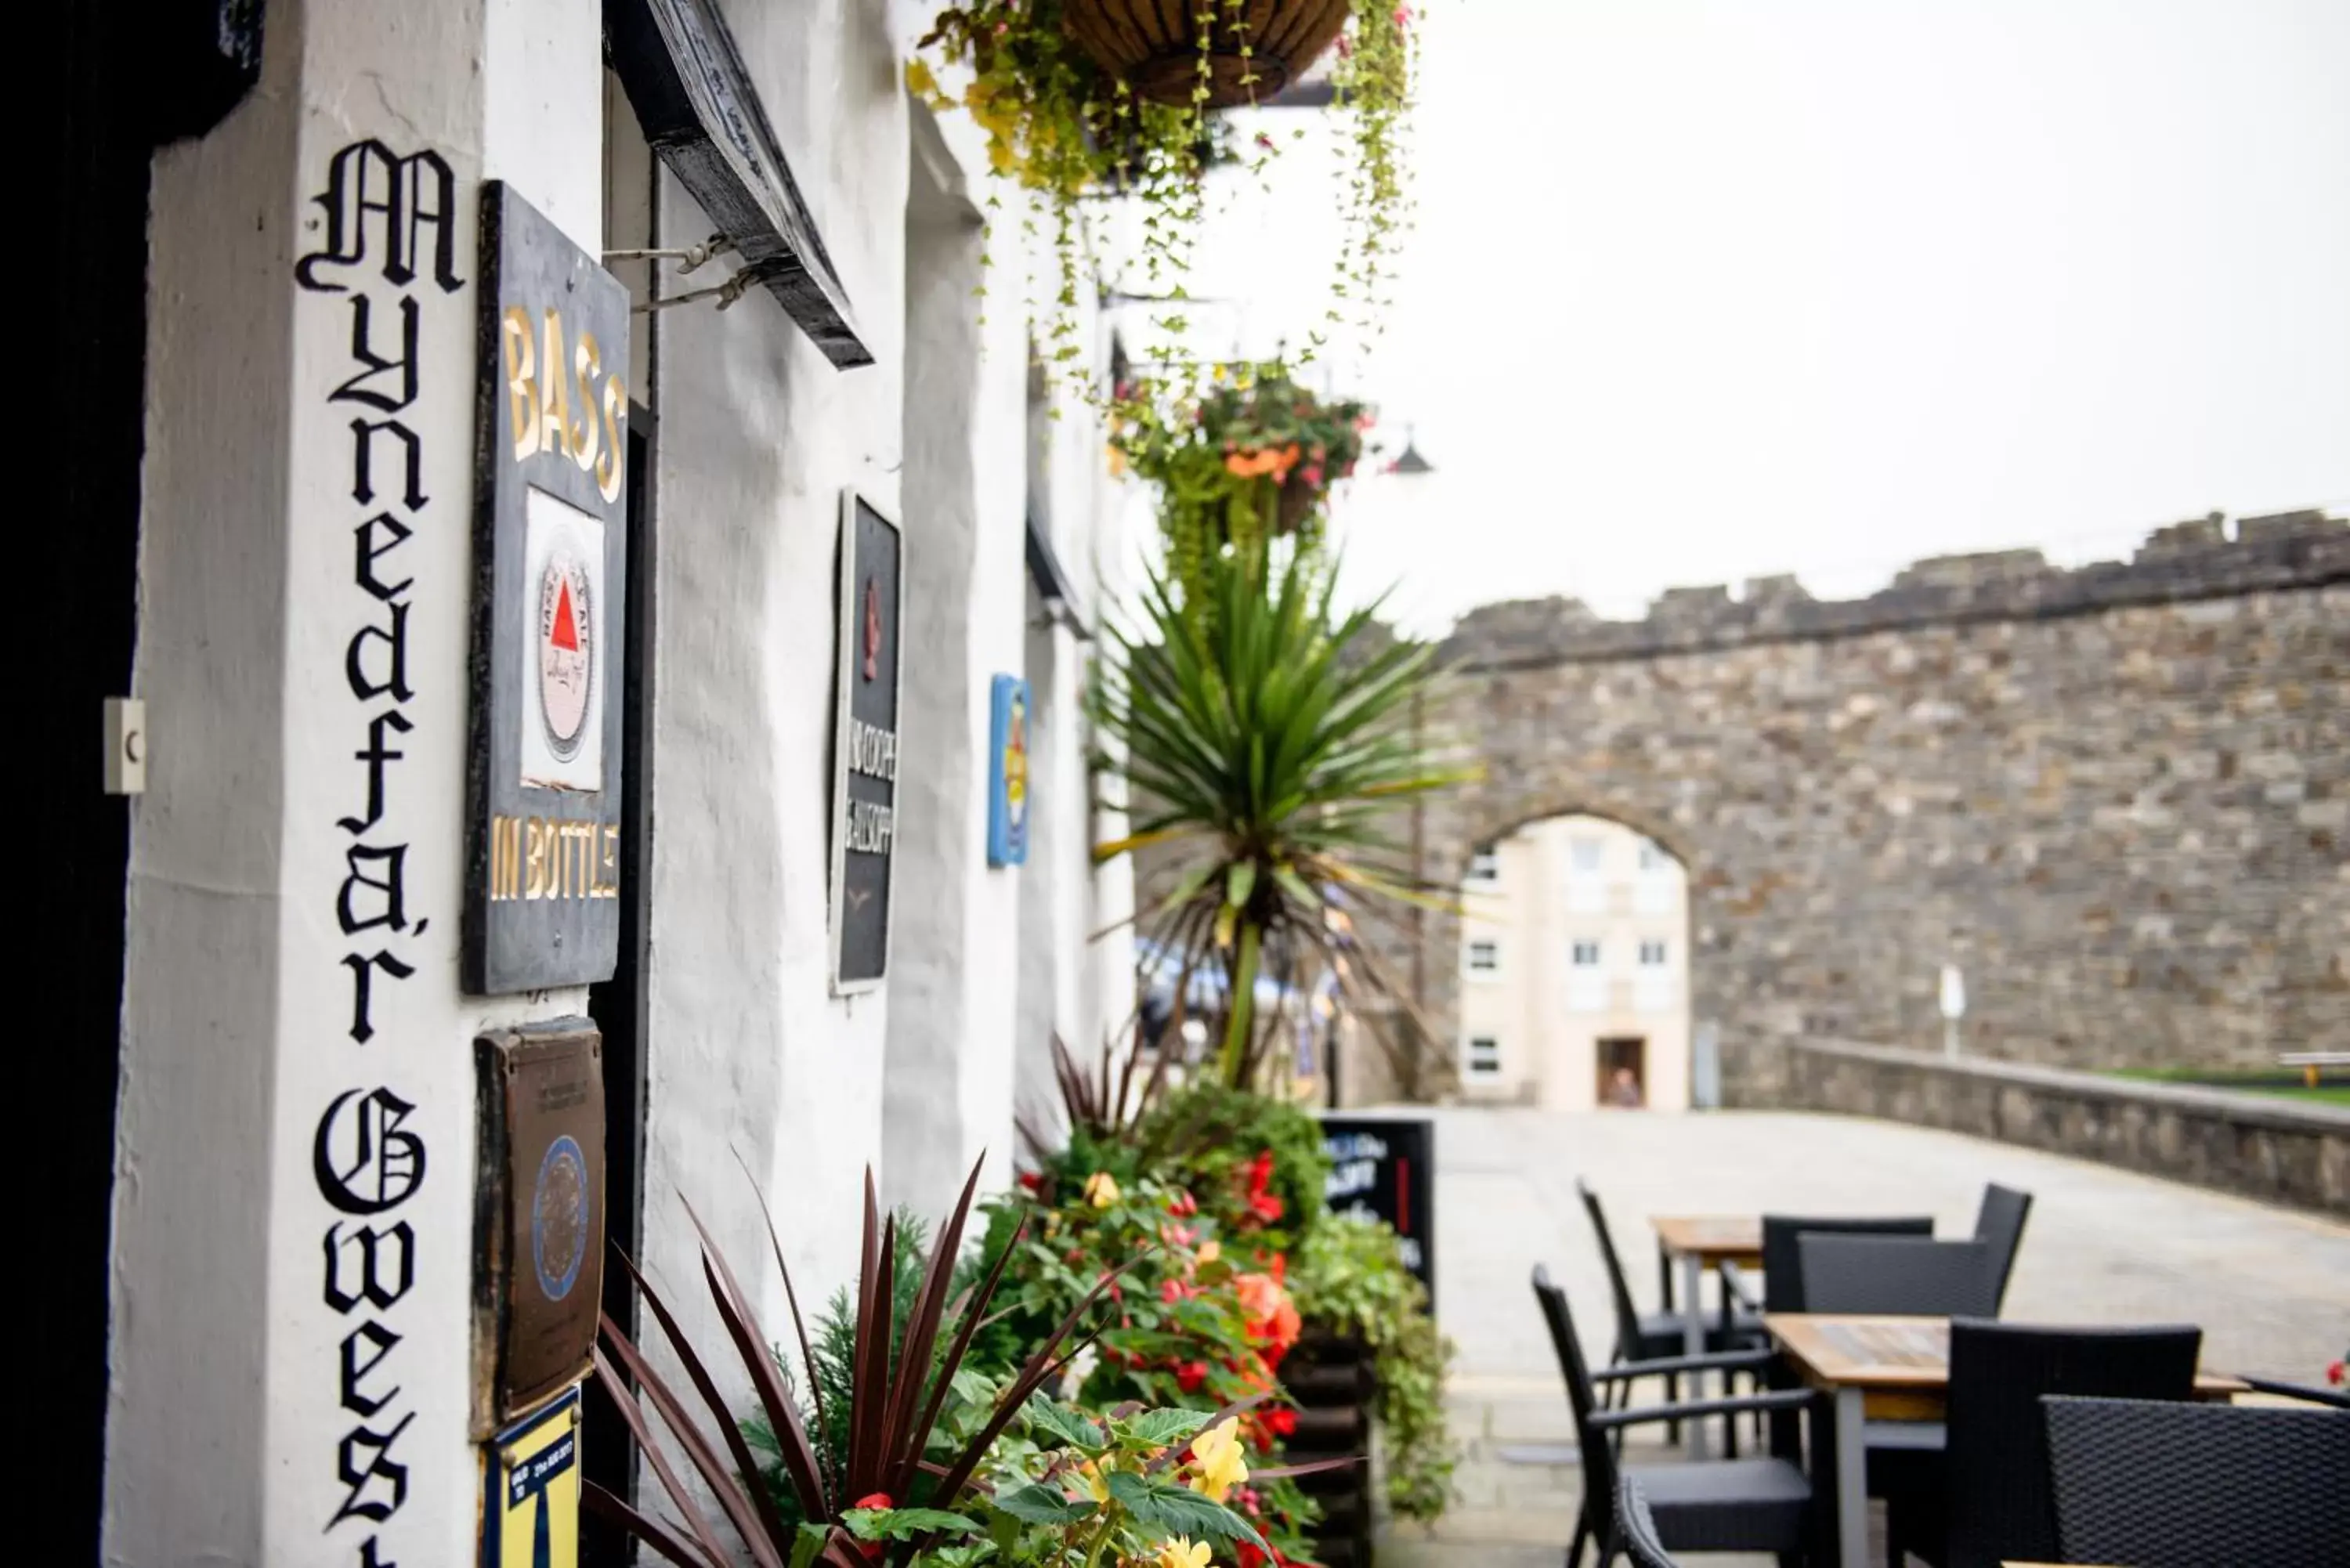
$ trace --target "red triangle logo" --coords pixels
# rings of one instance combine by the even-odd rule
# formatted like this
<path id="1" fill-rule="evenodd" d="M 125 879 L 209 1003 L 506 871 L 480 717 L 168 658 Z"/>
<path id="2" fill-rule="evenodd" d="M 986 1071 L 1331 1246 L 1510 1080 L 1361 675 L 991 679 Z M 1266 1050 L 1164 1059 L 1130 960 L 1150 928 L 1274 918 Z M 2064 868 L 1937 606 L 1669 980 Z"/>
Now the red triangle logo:
<path id="1" fill-rule="evenodd" d="M 573 652 L 578 651 L 579 646 L 576 628 L 574 605 L 567 580 L 559 584 L 559 594 L 549 639 L 553 647 Z"/>

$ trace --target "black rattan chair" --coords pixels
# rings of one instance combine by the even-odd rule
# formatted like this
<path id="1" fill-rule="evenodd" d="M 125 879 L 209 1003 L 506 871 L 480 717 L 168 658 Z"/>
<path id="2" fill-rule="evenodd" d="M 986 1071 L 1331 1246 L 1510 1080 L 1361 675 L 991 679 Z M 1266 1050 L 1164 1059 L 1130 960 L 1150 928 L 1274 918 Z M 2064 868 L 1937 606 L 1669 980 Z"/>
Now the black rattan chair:
<path id="1" fill-rule="evenodd" d="M 2350 1560 L 2350 1412 L 2324 1407 L 2263 1407 L 2051 1397 L 2043 1399 L 2058 1538 L 2065 1562 L 2128 1563 L 2133 1568 L 2210 1568 L 2216 1563 L 2263 1568 L 2340 1568 Z"/>
<path id="2" fill-rule="evenodd" d="M 1619 1474 L 1616 1500 L 1617 1530 L 1621 1548 L 1637 1568 L 1679 1568 L 1659 1540 L 1652 1511 L 1635 1477 L 1627 1472 Z"/>
<path id="3" fill-rule="evenodd" d="M 2029 1193 L 1994 1184 L 1987 1184 L 1979 1210 L 1974 1238 L 1990 1248 L 1995 1272 L 1994 1314 L 2002 1303 L 2033 1199 Z"/>
<path id="4" fill-rule="evenodd" d="M 1584 1357 L 1565 1295 L 1539 1264 L 1533 1272 L 1533 1286 L 1559 1361 L 1575 1427 L 1585 1487 L 1575 1532 L 1566 1556 L 1567 1568 L 1580 1568 L 1586 1540 L 1599 1541 L 1603 1568 L 1619 1550 L 1614 1505 L 1619 1478 L 1635 1478 L 1648 1503 L 1659 1542 L 1677 1552 L 1773 1552 L 1793 1564 L 1814 1532 L 1819 1510 L 1803 1469 L 1787 1459 L 1754 1459 L 1625 1466 L 1619 1462 L 1618 1433 L 1632 1426 L 1764 1410 L 1817 1410 L 1820 1397 L 1804 1389 L 1638 1408 L 1602 1408 L 1597 1389 L 1606 1385 L 1670 1372 L 1728 1371 L 1755 1367 L 1768 1358 L 1767 1351 L 1736 1352 L 1625 1365 L 1594 1374 Z"/>
<path id="5" fill-rule="evenodd" d="M 1818 1313 L 1932 1316 L 1995 1316 L 1998 1293 L 1990 1248 L 1981 1241 L 1942 1241 L 1926 1238 L 1813 1234 L 1800 1239 L 1801 1271 L 1808 1310 Z"/>
<path id="6" fill-rule="evenodd" d="M 1800 1313 L 1807 1311 L 1798 1251 L 1801 1236 L 1811 1233 L 1931 1237 L 1934 1223 L 1930 1216 L 1864 1217 L 1814 1217 L 1765 1214 L 1762 1219 L 1762 1278 L 1759 1310 L 1769 1313 Z M 1798 1452 L 1796 1418 L 1783 1414 L 1769 1417 L 1769 1452 L 1790 1459 Z M 1726 1291 L 1756 1306 L 1744 1275 L 1733 1266 L 1722 1271 Z M 1794 1387 L 1797 1380 L 1783 1364 L 1774 1363 L 1765 1380 L 1773 1388 Z M 1917 1438 L 1920 1434 L 1900 1433 L 1887 1441 Z M 1939 1448 L 1939 1429 L 1926 1436 Z"/>
<path id="7" fill-rule="evenodd" d="M 1683 1357 L 1687 1349 L 1684 1319 L 1670 1311 L 1643 1314 L 1637 1309 L 1600 1201 L 1589 1186 L 1578 1179 L 1575 1186 L 1593 1228 L 1608 1279 L 1617 1330 L 1609 1365 Z M 1728 1329 L 1720 1324 L 1708 1325 L 1704 1345 L 1708 1352 L 1762 1347 L 1762 1337 L 1759 1320 L 1747 1314 Z M 1679 1399 L 1679 1374 L 1664 1376 L 1667 1400 Z M 1630 1392 L 1628 1382 L 1612 1387 L 1613 1403 L 1628 1403 Z M 1669 1436 L 1678 1441 L 1678 1422 L 1673 1422 Z M 1735 1456 L 1735 1431 L 1730 1435 L 1730 1451 Z"/>
<path id="8" fill-rule="evenodd" d="M 2344 1410 L 2350 1410 L 2350 1391 L 2274 1380 L 2255 1376 L 2244 1376 L 2241 1380 L 2253 1391 Z"/>
<path id="9" fill-rule="evenodd" d="M 2191 1326 L 2099 1329 L 2046 1328 L 1957 1317 L 1950 1325 L 1946 1453 L 1939 1486 L 1896 1493 L 1887 1518 L 1888 1563 L 1898 1568 L 1905 1549 L 1942 1568 L 1996 1568 L 2004 1561 L 2054 1562 L 2058 1554 L 2041 1397 L 2047 1394 L 2106 1396 L 2146 1400 L 2185 1400 L 2191 1397 L 2202 1332 Z"/>

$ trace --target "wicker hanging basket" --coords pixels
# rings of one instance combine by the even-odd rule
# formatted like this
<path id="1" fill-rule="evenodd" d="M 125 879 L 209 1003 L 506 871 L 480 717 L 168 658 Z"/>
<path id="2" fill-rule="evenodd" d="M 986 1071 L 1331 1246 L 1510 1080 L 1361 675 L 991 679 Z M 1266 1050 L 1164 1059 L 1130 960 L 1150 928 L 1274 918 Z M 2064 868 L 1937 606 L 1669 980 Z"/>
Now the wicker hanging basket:
<path id="1" fill-rule="evenodd" d="M 1217 16 L 1209 43 L 1209 108 L 1225 108 L 1269 99 L 1303 75 L 1337 36 L 1350 11 L 1349 0 L 1245 0 L 1236 8 L 1218 0 L 1064 0 L 1064 22 L 1070 34 L 1101 67 L 1126 81 L 1139 97 L 1162 103 L 1189 106 L 1199 76 L 1201 47 L 1197 12 L 1211 7 Z M 1257 80 L 1244 81 L 1252 67 Z"/>

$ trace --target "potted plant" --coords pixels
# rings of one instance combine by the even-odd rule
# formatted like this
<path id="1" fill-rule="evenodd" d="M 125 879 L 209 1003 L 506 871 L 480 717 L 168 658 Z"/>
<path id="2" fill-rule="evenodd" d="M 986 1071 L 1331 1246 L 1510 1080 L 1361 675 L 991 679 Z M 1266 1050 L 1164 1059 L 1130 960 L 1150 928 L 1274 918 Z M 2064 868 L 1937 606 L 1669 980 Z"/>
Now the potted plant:
<path id="1" fill-rule="evenodd" d="M 1159 516 L 1171 563 L 1188 598 L 1198 602 L 1207 595 L 1204 560 L 1228 547 L 1254 553 L 1274 539 L 1291 539 L 1295 549 L 1310 551 L 1320 542 L 1334 487 L 1355 472 L 1374 413 L 1359 400 L 1326 399 L 1300 382 L 1289 366 L 1278 359 L 1238 369 L 1217 368 L 1204 393 L 1193 400 L 1142 381 L 1121 388 L 1111 414 L 1112 445 L 1118 464 L 1159 487 Z"/>
<path id="2" fill-rule="evenodd" d="M 1264 99 L 1298 77 L 1334 42 L 1340 55 L 1331 75 L 1335 107 L 1347 120 L 1355 154 L 1344 206 L 1347 239 L 1338 269 L 1340 298 L 1363 306 L 1372 302 L 1406 207 L 1400 157 L 1403 122 L 1411 94 L 1415 42 L 1411 7 L 1387 0 L 965 0 L 939 9 L 906 70 L 910 90 L 939 110 L 965 109 L 985 132 L 993 173 L 1035 194 L 1048 210 L 1060 280 L 1044 358 L 1060 367 L 1083 354 L 1075 322 L 1085 236 L 1079 202 L 1097 192 L 1129 193 L 1143 202 L 1142 258 L 1148 285 L 1182 300 L 1190 237 L 1204 212 L 1201 183 L 1221 144 L 1211 110 Z M 1275 143 L 1258 134 L 1256 167 Z M 1180 335 L 1180 314 L 1160 324 Z"/>
<path id="3" fill-rule="evenodd" d="M 1474 771 L 1430 756 L 1411 718 L 1433 678 L 1432 648 L 1391 638 L 1375 621 L 1377 604 L 1345 614 L 1335 608 L 1332 576 L 1309 551 L 1273 565 L 1263 551 L 1210 551 L 1197 566 L 1197 591 L 1185 588 L 1170 562 L 1146 583 L 1138 623 L 1109 626 L 1107 652 L 1088 693 L 1099 770 L 1126 777 L 1133 832 L 1095 849 L 1098 860 L 1151 845 L 1171 846 L 1186 867 L 1169 894 L 1142 914 L 1159 950 L 1178 954 L 1185 973 L 1214 961 L 1225 971 L 1228 1012 L 1216 1075 L 1232 1086 L 1252 1085 L 1271 1043 L 1254 1029 L 1253 989 L 1268 949 L 1292 974 L 1312 961 L 1337 976 L 1364 1013 L 1410 1006 L 1352 923 L 1403 905 L 1444 908 L 1443 895 L 1415 874 L 1394 834 L 1394 814 L 1416 796 L 1467 780 Z"/>

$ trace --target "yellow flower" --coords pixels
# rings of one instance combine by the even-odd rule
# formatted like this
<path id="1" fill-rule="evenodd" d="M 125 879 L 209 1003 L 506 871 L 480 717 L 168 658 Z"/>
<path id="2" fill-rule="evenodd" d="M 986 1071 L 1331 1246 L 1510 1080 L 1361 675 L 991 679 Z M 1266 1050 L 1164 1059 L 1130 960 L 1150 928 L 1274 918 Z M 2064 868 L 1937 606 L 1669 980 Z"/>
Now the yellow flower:
<path id="1" fill-rule="evenodd" d="M 918 57 L 909 60 L 906 68 L 906 78 L 909 88 L 917 97 L 926 102 L 933 102 L 942 97 L 940 87 L 928 63 Z"/>
<path id="2" fill-rule="evenodd" d="M 1221 1246 L 1219 1241 L 1210 1240 L 1199 1248 L 1195 1260 L 1198 1264 L 1207 1264 L 1215 1262 L 1221 1257 Z"/>
<path id="3" fill-rule="evenodd" d="M 1114 443 L 1107 448 L 1107 467 L 1111 477 L 1122 477 L 1127 470 L 1128 462 L 1124 451 Z"/>
<path id="4" fill-rule="evenodd" d="M 1086 1199 L 1096 1209 L 1105 1209 L 1119 1201 L 1122 1195 L 1112 1176 L 1107 1171 L 1097 1171 L 1088 1178 L 1083 1189 Z"/>
<path id="5" fill-rule="evenodd" d="M 1220 1503 L 1233 1487 L 1248 1480 L 1249 1474 L 1237 1432 L 1238 1417 L 1229 1417 L 1198 1435 L 1191 1443 L 1196 1469 L 1189 1483 L 1191 1489 Z"/>
<path id="6" fill-rule="evenodd" d="M 1211 1559 L 1211 1546 L 1207 1542 L 1193 1543 L 1185 1537 L 1179 1536 L 1163 1543 L 1154 1562 L 1156 1568 L 1208 1568 Z"/>

